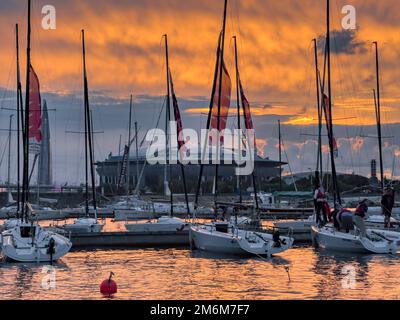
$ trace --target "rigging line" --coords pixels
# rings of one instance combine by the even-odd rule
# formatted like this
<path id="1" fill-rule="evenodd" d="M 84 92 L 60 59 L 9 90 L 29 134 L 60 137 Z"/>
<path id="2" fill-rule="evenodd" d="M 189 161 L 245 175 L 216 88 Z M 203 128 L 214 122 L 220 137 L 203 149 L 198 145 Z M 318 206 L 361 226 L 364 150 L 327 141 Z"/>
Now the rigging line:
<path id="1" fill-rule="evenodd" d="M 3 88 L 3 96 L 1 99 L 1 109 L 5 108 L 4 107 L 5 101 L 6 101 L 10 98 L 6 96 L 14 96 L 14 95 L 13 91 L 8 89 L 10 85 L 11 77 L 11 75 L 13 67 L 12 66 L 16 63 L 16 59 L 14 58 L 12 59 L 12 63 L 10 66 L 8 75 L 6 83 L 6 87 Z"/>
<path id="2" fill-rule="evenodd" d="M 281 135 L 281 141 L 282 149 L 285 155 L 288 165 L 289 171 L 292 177 L 296 193 L 298 191 L 296 183 L 293 172 L 289 159 L 288 155 L 286 151 L 285 143 L 283 138 Z"/>
<path id="3" fill-rule="evenodd" d="M 381 48 L 379 52 L 380 62 L 381 60 L 381 66 L 379 76 L 380 80 L 381 94 L 382 108 L 381 108 L 383 115 L 383 123 L 386 124 L 388 123 L 388 113 L 390 108 L 385 101 L 385 96 L 384 98 L 386 85 L 384 81 L 383 82 L 384 74 L 384 67 L 383 69 L 385 59 L 383 55 L 385 46 L 381 44 Z M 382 127 L 386 130 L 390 132 L 390 134 L 394 136 L 393 127 L 387 125 Z M 385 109 L 385 104 L 386 106 L 386 112 Z"/>
<path id="4" fill-rule="evenodd" d="M 341 62 L 339 57 L 337 41 L 335 36 L 333 36 L 334 44 L 334 50 L 336 54 L 337 69 L 339 74 L 339 78 L 343 80 L 342 67 Z M 343 127 L 345 127 L 347 141 L 350 146 L 350 156 L 351 166 L 354 172 L 355 167 L 354 163 L 353 150 L 351 143 L 349 129 L 347 125 Z M 346 99 L 343 97 L 346 96 L 342 93 L 346 91 L 343 90 L 342 80 L 341 82 L 340 80 L 339 85 L 342 95 L 342 99 Z M 342 160 L 343 165 L 345 165 L 346 161 L 341 153 L 340 156 Z M 347 112 L 345 108 L 344 108 L 343 112 L 347 117 Z M 345 100 L 342 101 L 345 102 Z"/>
<path id="5" fill-rule="evenodd" d="M 4 159 L 5 153 L 6 152 L 9 140 L 9 137 L 7 137 L 6 142 L 4 146 L 3 152 L 0 160 L 0 166 L 1 168 Z"/>
<path id="6" fill-rule="evenodd" d="M 137 194 L 138 194 L 140 187 L 140 183 L 142 179 L 145 169 L 147 165 L 147 161 L 144 161 L 140 175 L 134 193 Z M 161 117 L 163 113 L 164 108 L 166 107 L 167 97 L 165 97 L 164 102 L 160 111 L 157 123 L 156 128 L 158 128 Z M 154 141 L 155 135 L 155 131 L 151 140 Z"/>
<path id="7" fill-rule="evenodd" d="M 354 95 L 354 96 L 351 97 L 354 99 L 354 97 L 357 91 L 356 88 L 355 82 L 354 82 L 352 69 L 353 63 L 352 64 L 350 58 L 348 58 L 346 62 L 347 62 L 347 65 L 345 69 L 350 69 L 349 75 L 351 84 L 351 89 Z M 338 21 L 342 18 L 341 9 L 338 2 L 336 2 L 336 13 Z"/>

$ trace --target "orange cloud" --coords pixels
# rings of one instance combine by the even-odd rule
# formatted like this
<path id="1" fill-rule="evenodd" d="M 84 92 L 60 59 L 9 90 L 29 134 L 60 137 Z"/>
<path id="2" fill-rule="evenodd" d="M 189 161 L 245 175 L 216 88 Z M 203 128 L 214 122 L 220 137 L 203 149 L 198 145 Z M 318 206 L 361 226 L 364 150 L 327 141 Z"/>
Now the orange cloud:
<path id="1" fill-rule="evenodd" d="M 165 92 L 165 55 L 161 36 L 167 32 L 170 42 L 170 62 L 178 97 L 209 96 L 212 84 L 217 42 L 221 24 L 223 2 L 204 0 L 139 1 L 117 0 L 112 2 L 104 0 L 69 1 L 53 0 L 52 4 L 57 8 L 57 31 L 42 31 L 40 10 L 46 0 L 34 0 L 33 21 L 32 61 L 40 78 L 43 91 L 60 92 L 74 92 L 82 88 L 82 72 L 80 30 L 84 28 L 86 33 L 88 68 L 90 89 L 107 92 L 112 97 L 126 97 L 129 93 L 161 95 Z M 254 0 L 229 0 L 225 61 L 234 83 L 235 80 L 234 58 L 231 37 L 237 34 L 239 42 L 239 64 L 242 80 L 248 97 L 256 106 L 252 108 L 254 117 L 273 115 L 288 116 L 288 125 L 310 125 L 316 123 L 313 54 L 311 39 L 325 33 L 324 17 L 326 4 L 322 1 L 304 0 L 300 2 L 293 0 L 270 1 Z M 332 55 L 332 76 L 334 111 L 335 123 L 340 125 L 367 124 L 375 124 L 372 90 L 375 86 L 371 41 L 376 40 L 381 44 L 382 116 L 384 123 L 400 122 L 398 67 L 400 42 L 397 9 L 397 1 L 352 0 L 352 4 L 357 8 L 358 20 L 357 40 L 366 44 L 366 50 L 355 55 Z M 21 22 L 21 48 L 25 48 L 25 24 L 26 6 L 13 0 L 1 0 L 0 27 L 2 38 L 0 45 L 0 64 L 5 71 L 0 74 L 0 87 L 13 88 L 15 81 L 14 25 L 16 21 Z M 339 29 L 341 15 L 333 9 L 333 29 Z M 185 111 L 193 114 L 209 111 L 201 108 Z M 24 50 L 21 50 L 21 65 L 24 72 Z M 335 2 L 339 8 L 347 3 L 343 0 Z"/>

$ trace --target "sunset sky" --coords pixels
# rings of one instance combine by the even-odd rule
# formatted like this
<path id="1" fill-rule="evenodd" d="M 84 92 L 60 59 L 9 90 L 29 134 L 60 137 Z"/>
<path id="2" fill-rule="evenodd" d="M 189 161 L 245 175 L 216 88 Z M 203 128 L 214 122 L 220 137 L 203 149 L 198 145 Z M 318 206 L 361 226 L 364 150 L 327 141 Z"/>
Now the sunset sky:
<path id="1" fill-rule="evenodd" d="M 110 152 L 117 153 L 119 136 L 127 134 L 128 99 L 131 92 L 135 98 L 135 116 L 142 134 L 155 126 L 165 90 L 165 67 L 162 35 L 168 33 L 169 39 L 171 68 L 185 126 L 196 130 L 205 127 L 215 63 L 215 52 L 222 21 L 223 1 L 199 0 L 33 0 L 32 63 L 41 81 L 42 95 L 49 102 L 50 116 L 55 176 L 58 183 L 69 181 L 74 184 L 82 180 L 82 168 L 83 138 L 65 132 L 83 127 L 81 42 L 80 29 L 85 29 L 86 34 L 89 86 L 96 131 L 96 159 L 103 160 Z M 232 79 L 235 80 L 232 35 L 238 36 L 241 77 L 248 98 L 251 103 L 260 153 L 277 160 L 277 120 L 282 119 L 286 151 L 293 171 L 302 172 L 315 168 L 316 142 L 314 137 L 316 118 L 315 77 L 312 39 L 324 37 L 326 13 L 325 0 L 229 0 L 225 60 Z M 383 132 L 385 136 L 394 138 L 385 139 L 385 171 L 389 176 L 398 164 L 395 160 L 400 156 L 400 86 L 398 65 L 400 61 L 400 14 L 397 0 L 332 0 L 331 13 L 333 35 L 332 48 L 332 70 L 334 115 L 340 155 L 338 162 L 339 171 L 354 172 L 369 175 L 368 162 L 377 156 L 377 140 L 362 136 L 376 134 L 372 90 L 375 86 L 375 71 L 373 41 L 378 41 L 380 48 Z M 15 107 L 15 23 L 20 23 L 22 71 L 25 75 L 26 22 L 27 0 L 1 0 L 0 5 L 0 108 Z M 57 29 L 46 31 L 41 28 L 41 8 L 49 3 L 57 9 Z M 352 4 L 357 10 L 357 29 L 353 32 L 341 28 L 342 6 Z M 7 128 L 10 111 L 1 110 L 0 127 Z M 3 131 L 0 136 L 0 155 L 2 155 L 7 136 Z M 0 181 L 5 179 L 5 159 L 1 162 Z M 320 39 L 320 63 L 323 43 Z M 400 177 L 400 170 L 396 169 L 394 175 Z"/>

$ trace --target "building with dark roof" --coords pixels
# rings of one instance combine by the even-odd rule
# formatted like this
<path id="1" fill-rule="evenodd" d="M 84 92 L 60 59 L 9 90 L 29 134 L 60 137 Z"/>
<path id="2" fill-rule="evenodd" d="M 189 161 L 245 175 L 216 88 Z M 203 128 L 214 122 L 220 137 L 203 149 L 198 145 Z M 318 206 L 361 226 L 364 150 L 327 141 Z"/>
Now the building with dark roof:
<path id="1" fill-rule="evenodd" d="M 145 153 L 142 149 L 137 158 L 136 158 L 134 150 L 131 154 L 129 165 L 129 176 L 131 188 L 136 185 L 143 170 L 143 175 L 140 182 L 140 187 L 149 191 L 158 193 L 162 193 L 164 185 L 165 164 L 160 164 L 150 165 L 146 159 Z M 96 163 L 96 170 L 100 177 L 100 185 L 108 190 L 117 190 L 119 178 L 121 174 L 122 162 L 122 156 L 113 156 L 111 153 L 106 160 Z M 255 174 L 259 182 L 268 181 L 273 178 L 279 177 L 280 169 L 285 163 L 271 160 L 268 158 L 263 158 L 257 155 L 255 158 Z M 185 174 L 189 192 L 195 192 L 200 170 L 200 164 L 189 164 L 184 166 Z M 227 182 L 235 185 L 234 181 L 236 181 L 235 170 L 237 166 L 235 162 L 231 163 L 222 163 L 219 167 L 219 182 Z M 172 164 L 170 169 L 167 169 L 168 180 L 172 180 L 171 184 L 181 185 L 182 176 L 180 164 Z M 215 165 L 209 164 L 204 166 L 203 183 L 211 184 L 215 175 Z M 246 186 L 246 181 L 251 186 L 251 176 L 242 177 L 242 183 Z"/>

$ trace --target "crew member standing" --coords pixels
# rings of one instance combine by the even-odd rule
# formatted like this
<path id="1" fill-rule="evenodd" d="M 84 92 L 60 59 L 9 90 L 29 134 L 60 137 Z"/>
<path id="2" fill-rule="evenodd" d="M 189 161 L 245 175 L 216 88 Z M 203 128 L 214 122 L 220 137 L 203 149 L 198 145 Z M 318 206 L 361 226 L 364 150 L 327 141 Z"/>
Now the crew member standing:
<path id="1" fill-rule="evenodd" d="M 316 216 L 316 221 L 317 225 L 325 225 L 327 222 L 327 218 L 324 206 L 325 206 L 326 200 L 326 195 L 325 191 L 323 187 L 320 183 L 318 183 L 315 188 L 314 195 L 314 200 Z M 322 217 L 321 219 L 321 215 L 322 213 Z"/>
<path id="2" fill-rule="evenodd" d="M 385 218 L 385 228 L 390 228 L 391 226 L 391 218 L 395 200 L 395 194 L 394 189 L 390 187 L 386 187 L 383 194 L 381 202 L 382 208 Z"/>

